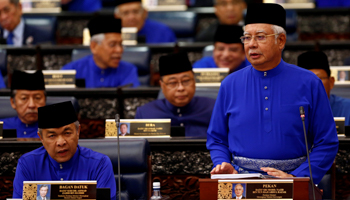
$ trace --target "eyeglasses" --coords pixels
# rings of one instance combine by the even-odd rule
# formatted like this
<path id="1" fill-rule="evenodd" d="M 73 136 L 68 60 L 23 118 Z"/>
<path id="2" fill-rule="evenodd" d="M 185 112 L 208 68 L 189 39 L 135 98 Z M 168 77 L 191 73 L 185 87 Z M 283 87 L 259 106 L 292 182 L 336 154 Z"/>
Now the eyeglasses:
<path id="1" fill-rule="evenodd" d="M 277 34 L 264 35 L 248 36 L 244 36 L 240 37 L 242 43 L 249 43 L 253 40 L 251 39 L 255 39 L 256 42 L 261 43 L 265 43 L 267 38 L 267 37 L 277 35 L 279 35 L 279 33 L 275 33 Z"/>
<path id="2" fill-rule="evenodd" d="M 166 83 L 164 81 L 164 83 L 168 88 L 173 89 L 178 88 L 180 83 L 181 83 L 182 86 L 186 87 L 192 84 L 194 79 L 184 79 L 186 80 L 176 81 L 170 81 Z"/>

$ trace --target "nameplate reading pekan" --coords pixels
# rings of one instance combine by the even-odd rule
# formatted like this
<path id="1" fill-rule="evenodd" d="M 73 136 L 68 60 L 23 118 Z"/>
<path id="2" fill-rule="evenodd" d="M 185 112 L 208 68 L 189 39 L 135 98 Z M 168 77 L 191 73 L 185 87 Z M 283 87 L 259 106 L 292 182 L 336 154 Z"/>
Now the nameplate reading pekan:
<path id="1" fill-rule="evenodd" d="M 227 68 L 195 68 L 193 69 L 195 78 L 196 86 L 201 86 L 205 87 L 210 86 L 219 86 L 221 85 L 221 81 L 229 74 L 229 69 Z"/>
<path id="2" fill-rule="evenodd" d="M 228 199 L 236 199 L 236 196 L 241 197 L 244 199 L 282 199 L 287 200 L 285 199 L 292 200 L 293 198 L 293 180 L 281 180 L 275 179 L 271 180 L 263 179 L 259 180 L 255 179 L 246 180 L 248 179 L 242 180 L 218 180 L 218 195 L 217 200 Z"/>
<path id="3" fill-rule="evenodd" d="M 23 181 L 23 200 L 34 200 L 44 196 L 47 199 L 54 200 L 73 199 L 96 200 L 96 187 L 97 181 Z"/>
<path id="4" fill-rule="evenodd" d="M 127 138 L 134 137 L 170 137 L 170 135 L 171 119 L 121 119 L 120 122 L 119 128 L 117 131 L 115 120 L 113 119 L 107 119 L 106 122 L 106 129 L 105 136 L 108 137 L 117 137 L 117 133 L 122 137 L 129 137 Z"/>

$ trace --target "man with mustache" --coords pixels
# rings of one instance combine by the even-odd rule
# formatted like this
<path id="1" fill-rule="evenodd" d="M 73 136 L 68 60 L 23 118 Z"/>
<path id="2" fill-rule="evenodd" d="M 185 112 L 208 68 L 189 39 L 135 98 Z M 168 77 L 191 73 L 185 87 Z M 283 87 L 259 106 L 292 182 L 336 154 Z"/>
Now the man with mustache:
<path id="1" fill-rule="evenodd" d="M 210 118 L 215 101 L 214 99 L 203 97 L 194 96 L 195 92 L 195 82 L 191 64 L 186 53 L 179 53 L 175 54 L 170 54 L 159 58 L 159 71 L 161 78 L 159 82 L 165 98 L 153 101 L 143 106 L 137 108 L 135 119 L 148 119 L 167 118 L 171 118 L 171 126 L 180 126 L 185 127 L 185 135 L 191 137 L 198 137 L 205 138 Z"/>
<path id="2" fill-rule="evenodd" d="M 138 31 L 138 37 L 145 41 L 145 43 L 163 43 L 176 42 L 177 40 L 174 31 L 164 24 L 153 20 L 147 19 L 148 15 L 148 11 L 144 8 L 143 8 L 141 0 L 116 0 L 117 4 L 115 11 L 115 17 L 122 20 L 122 27 L 136 27 Z"/>
<path id="3" fill-rule="evenodd" d="M 241 42 L 240 38 L 243 34 L 243 30 L 241 26 L 231 25 L 219 25 L 216 31 L 214 39 L 214 50 L 212 56 L 205 57 L 201 59 L 194 63 L 193 68 L 229 68 L 230 73 L 237 71 L 251 64 L 246 60 L 243 44 Z"/>
<path id="4" fill-rule="evenodd" d="M 246 4 L 244 0 L 213 0 L 214 2 L 215 14 L 218 18 L 214 23 L 210 24 L 207 28 L 202 30 L 198 33 L 196 37 L 196 41 L 201 42 L 211 42 L 214 40 L 215 32 L 220 24 L 225 25 L 239 25 L 241 26 L 245 23 L 243 22 L 244 18 L 243 14 L 246 7 Z"/>
<path id="5" fill-rule="evenodd" d="M 286 41 L 286 13 L 282 6 L 275 4 L 253 4 L 248 6 L 244 30 L 244 34 L 241 38 L 244 46 L 247 59 L 252 65 L 229 75 L 222 82 L 213 112 L 208 130 L 207 141 L 207 147 L 210 152 L 214 167 L 210 174 L 218 174 L 222 173 L 231 174 L 257 172 L 282 178 L 293 177 L 310 177 L 303 127 L 299 109 L 303 106 L 305 113 L 305 127 L 307 134 L 310 151 L 310 161 L 315 185 L 319 183 L 326 172 L 330 169 L 338 150 L 338 139 L 334 120 L 327 96 L 321 80 L 309 71 L 283 61 L 282 54 Z"/>
<path id="6" fill-rule="evenodd" d="M 23 190 L 23 181 L 50 181 L 93 180 L 97 180 L 97 188 L 110 188 L 110 200 L 116 200 L 116 184 L 114 176 L 112 163 L 108 156 L 78 145 L 80 129 L 80 125 L 71 102 L 68 101 L 38 108 L 39 118 L 39 129 L 37 133 L 43 145 L 43 146 L 23 155 L 18 161 L 15 177 L 13 183 L 13 198 L 22 198 Z"/>
<path id="7" fill-rule="evenodd" d="M 15 70 L 12 76 L 11 87 L 11 97 L 10 99 L 12 108 L 16 110 L 18 116 L 4 119 L 0 120 L 4 122 L 3 129 L 17 129 L 17 138 L 38 138 L 37 132 L 38 128 L 38 107 L 46 106 L 46 96 L 44 78 L 42 71 L 37 71 L 32 74 L 16 70 Z"/>
<path id="8" fill-rule="evenodd" d="M 26 24 L 25 23 L 22 17 L 22 5 L 19 0 L 0 0 L 0 14 L 1 12 L 0 20 L 0 31 L 1 37 L 5 38 L 8 45 L 20 46 L 23 45 L 30 45 L 42 43 L 51 43 L 50 39 L 50 35 L 46 35 L 41 31 L 34 26 Z"/>
<path id="9" fill-rule="evenodd" d="M 88 26 L 90 32 L 91 38 L 90 51 L 91 49 L 92 54 L 63 66 L 61 70 L 69 70 L 73 69 L 76 70 L 76 79 L 85 79 L 86 88 L 116 87 L 131 84 L 133 88 L 140 85 L 138 80 L 137 67 L 130 63 L 121 60 L 123 51 L 121 31 L 121 21 L 111 16 L 106 17 L 100 16 L 94 18 L 89 21 Z"/>

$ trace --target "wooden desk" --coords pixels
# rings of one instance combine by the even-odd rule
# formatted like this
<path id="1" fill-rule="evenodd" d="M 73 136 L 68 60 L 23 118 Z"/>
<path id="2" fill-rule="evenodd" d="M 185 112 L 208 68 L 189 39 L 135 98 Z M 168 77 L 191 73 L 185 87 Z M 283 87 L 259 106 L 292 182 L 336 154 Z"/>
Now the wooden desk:
<path id="1" fill-rule="evenodd" d="M 307 177 L 303 178 L 292 178 L 294 179 L 293 190 L 294 196 L 293 200 L 300 200 L 313 199 L 312 196 L 312 188 L 308 186 L 312 184 L 309 183 L 309 179 L 310 178 Z M 218 193 L 218 180 L 216 179 L 199 179 L 200 189 L 200 200 L 213 200 L 217 199 Z M 316 199 L 322 199 L 322 195 L 320 190 L 316 187 L 315 188 L 315 193 Z"/>

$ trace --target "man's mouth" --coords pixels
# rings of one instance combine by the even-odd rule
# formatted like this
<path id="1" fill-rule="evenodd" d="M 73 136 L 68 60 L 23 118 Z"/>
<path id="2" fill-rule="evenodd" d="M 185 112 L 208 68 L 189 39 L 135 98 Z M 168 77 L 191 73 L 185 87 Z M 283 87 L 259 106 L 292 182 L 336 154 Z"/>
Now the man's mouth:
<path id="1" fill-rule="evenodd" d="M 57 152 L 60 157 L 61 157 L 66 155 L 68 151 L 67 149 L 63 149 L 65 150 L 60 150 Z"/>

